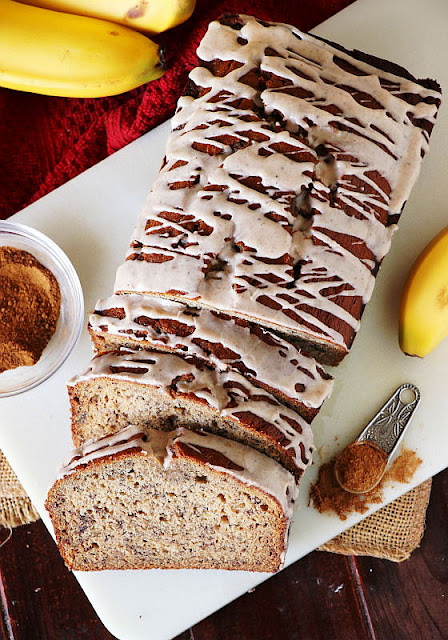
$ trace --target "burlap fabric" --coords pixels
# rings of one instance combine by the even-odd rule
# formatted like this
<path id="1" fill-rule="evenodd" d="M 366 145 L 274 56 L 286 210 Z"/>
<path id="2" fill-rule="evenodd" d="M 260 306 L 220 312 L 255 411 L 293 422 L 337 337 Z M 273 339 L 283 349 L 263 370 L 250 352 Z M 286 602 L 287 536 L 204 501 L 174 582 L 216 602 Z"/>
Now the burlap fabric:
<path id="1" fill-rule="evenodd" d="M 431 486 L 431 479 L 424 483 L 338 536 L 321 547 L 320 550 L 349 555 L 367 555 L 399 562 L 407 559 L 420 542 L 424 531 L 425 517 Z M 13 527 L 35 521 L 40 517 L 4 456 L 0 450 L 0 526 Z"/>
<path id="2" fill-rule="evenodd" d="M 426 512 L 430 496 L 432 480 L 430 479 L 379 510 L 320 547 L 320 550 L 347 555 L 370 556 L 386 559 L 396 562 L 401 562 L 409 558 L 411 554 L 419 545 L 424 532 Z"/>
<path id="3" fill-rule="evenodd" d="M 2 452 L 0 450 L 0 525 L 7 527 L 14 527 L 36 521 L 39 516 L 18 480 L 14 472 L 8 463 Z"/>

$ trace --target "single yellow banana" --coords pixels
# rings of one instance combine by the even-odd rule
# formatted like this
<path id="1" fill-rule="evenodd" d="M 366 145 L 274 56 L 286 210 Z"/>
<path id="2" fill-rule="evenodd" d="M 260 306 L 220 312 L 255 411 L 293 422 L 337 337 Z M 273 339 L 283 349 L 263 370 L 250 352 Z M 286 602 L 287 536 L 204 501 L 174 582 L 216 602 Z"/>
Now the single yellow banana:
<path id="1" fill-rule="evenodd" d="M 77 16 L 29 6 L 10 0 L 0 0 L 0 86 L 47 95 L 73 97 L 102 97 L 121 93 L 160 77 L 163 73 L 158 46 L 147 37 L 128 28 L 106 21 L 88 17 Z"/>
<path id="2" fill-rule="evenodd" d="M 448 335 L 448 226 L 438 234 L 422 252 L 412 267 L 405 285 L 401 303 L 399 326 L 399 340 L 401 348 L 405 354 L 423 357 L 427 355 Z"/>
<path id="3" fill-rule="evenodd" d="M 69 13 L 100 18 L 125 25 L 137 30 L 149 33 L 158 33 L 163 32 L 186 21 L 193 13 L 195 6 L 195 0 L 18 0 L 26 4 Z"/>

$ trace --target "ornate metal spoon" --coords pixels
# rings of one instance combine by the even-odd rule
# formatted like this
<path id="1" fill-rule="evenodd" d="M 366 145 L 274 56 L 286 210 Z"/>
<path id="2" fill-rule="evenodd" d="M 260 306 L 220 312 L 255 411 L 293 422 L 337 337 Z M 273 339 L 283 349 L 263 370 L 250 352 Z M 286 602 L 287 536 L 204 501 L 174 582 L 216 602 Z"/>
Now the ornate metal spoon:
<path id="1" fill-rule="evenodd" d="M 372 490 L 382 479 L 388 463 L 398 448 L 413 415 L 420 401 L 420 392 L 415 385 L 407 383 L 400 386 L 367 425 L 356 439 L 341 452 L 335 463 L 335 478 L 343 489 L 352 493 L 366 493 Z"/>

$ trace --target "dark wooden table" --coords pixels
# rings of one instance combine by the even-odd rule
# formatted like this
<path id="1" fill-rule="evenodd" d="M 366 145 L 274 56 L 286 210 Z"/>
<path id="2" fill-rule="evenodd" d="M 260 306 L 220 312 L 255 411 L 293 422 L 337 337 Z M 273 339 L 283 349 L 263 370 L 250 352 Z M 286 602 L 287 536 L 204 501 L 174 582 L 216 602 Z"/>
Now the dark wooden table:
<path id="1" fill-rule="evenodd" d="M 435 477 L 427 519 L 427 529 L 421 545 L 407 562 L 399 564 L 367 557 L 349 557 L 321 552 L 314 552 L 179 636 L 177 640 L 448 640 L 448 470 Z M 0 548 L 1 596 L 1 637 L 10 640 L 113 640 L 113 636 L 102 625 L 75 579 L 65 568 L 54 544 L 43 524 L 38 522 L 12 530 L 12 537 Z M 8 531 L 0 530 L 3 540 L 7 538 Z M 151 640 L 151 629 L 146 637 Z"/>

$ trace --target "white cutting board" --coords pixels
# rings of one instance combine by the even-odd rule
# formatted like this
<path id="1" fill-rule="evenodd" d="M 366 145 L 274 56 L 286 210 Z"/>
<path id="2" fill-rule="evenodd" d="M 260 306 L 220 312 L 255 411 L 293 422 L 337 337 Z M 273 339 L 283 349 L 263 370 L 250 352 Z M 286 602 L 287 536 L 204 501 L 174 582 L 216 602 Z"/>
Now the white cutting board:
<path id="1" fill-rule="evenodd" d="M 390 254 L 386 257 L 352 351 L 335 373 L 335 391 L 314 423 L 317 449 L 314 466 L 306 472 L 292 529 L 287 564 L 294 562 L 364 517 L 357 514 L 343 522 L 335 517 L 318 513 L 307 505 L 309 482 L 315 478 L 318 464 L 350 441 L 400 383 L 410 381 L 421 387 L 422 401 L 406 438 L 406 446 L 416 450 L 423 461 L 411 484 L 390 486 L 385 495 L 386 503 L 448 466 L 448 389 L 445 381 L 448 373 L 448 340 L 424 360 L 407 358 L 399 350 L 397 340 L 398 301 L 409 265 L 434 234 L 448 224 L 448 112 L 445 104 L 440 113 L 422 173 L 406 208 Z M 13 220 L 34 226 L 57 242 L 75 264 L 83 286 L 87 310 L 92 309 L 96 300 L 112 291 L 116 267 L 122 261 L 138 211 L 160 165 L 169 128 L 166 123 L 14 216 Z M 78 573 L 76 576 L 106 627 L 121 640 L 168 640 L 266 579 L 269 575 L 213 571 L 154 571 Z M 403 64 L 416 75 L 436 77 L 448 91 L 448 3 L 444 0 L 359 0 L 315 30 L 323 36 Z M 4 451 L 46 524 L 49 525 L 42 503 L 56 471 L 70 448 L 68 403 L 65 390 L 66 379 L 85 368 L 92 352 L 86 329 L 74 353 L 52 378 L 32 391 L 0 401 L 0 448 Z"/>

